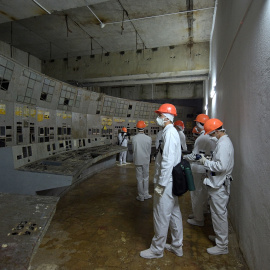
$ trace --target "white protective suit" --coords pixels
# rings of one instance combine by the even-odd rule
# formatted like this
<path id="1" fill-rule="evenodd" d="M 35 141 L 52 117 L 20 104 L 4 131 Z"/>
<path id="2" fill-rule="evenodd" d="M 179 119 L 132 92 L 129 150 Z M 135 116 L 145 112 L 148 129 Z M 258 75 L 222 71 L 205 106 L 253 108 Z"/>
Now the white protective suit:
<path id="1" fill-rule="evenodd" d="M 182 247 L 183 237 L 183 232 L 182 217 L 179 206 L 178 197 L 172 194 L 172 169 L 181 161 L 181 145 L 180 138 L 176 130 L 172 124 L 168 124 L 163 130 L 161 148 L 163 151 L 162 156 L 159 150 L 155 163 L 155 170 L 154 183 L 165 187 L 163 194 L 161 197 L 154 192 L 154 199 L 153 212 L 155 237 L 153 237 L 150 249 L 154 254 L 162 254 L 166 243 L 168 228 L 170 228 L 172 239 L 171 245 L 176 249 Z"/>
<path id="2" fill-rule="evenodd" d="M 134 163 L 136 167 L 136 174 L 138 193 L 139 198 L 142 200 L 149 198 L 149 167 L 151 151 L 152 139 L 148 136 L 143 133 L 138 133 L 138 134 L 134 136 L 132 140 L 133 158 Z"/>
<path id="3" fill-rule="evenodd" d="M 178 132 L 180 137 L 182 149 L 183 151 L 187 151 L 186 137 L 183 131 L 181 130 L 179 131 Z"/>
<path id="4" fill-rule="evenodd" d="M 202 165 L 197 161 L 195 160 L 196 154 L 203 153 L 208 156 L 212 155 L 215 148 L 215 143 L 208 135 L 204 135 L 205 131 L 204 130 L 200 132 L 200 136 L 196 139 L 192 153 L 183 157 L 190 162 L 195 186 L 195 191 L 190 192 L 191 197 L 192 207 L 194 218 L 194 220 L 201 222 L 204 221 L 204 213 L 207 209 L 207 202 L 208 196 L 206 187 L 203 185 L 203 181 L 206 176 L 206 171 L 203 165 Z"/>
<path id="5" fill-rule="evenodd" d="M 161 140 L 162 140 L 163 129 L 162 131 L 161 129 L 157 134 L 155 144 L 156 149 L 158 149 L 160 141 Z"/>
<path id="6" fill-rule="evenodd" d="M 125 136 L 123 132 L 122 132 L 118 134 L 118 138 L 119 144 L 120 146 L 124 146 L 127 147 L 128 143 L 128 137 L 126 134 Z M 120 164 L 125 164 L 126 162 L 127 151 L 123 151 L 125 152 L 120 152 L 119 155 L 119 160 Z"/>
<path id="7" fill-rule="evenodd" d="M 207 174 L 207 178 L 204 179 L 204 183 L 207 187 L 210 200 L 210 207 L 213 227 L 216 235 L 216 244 L 219 248 L 223 249 L 228 247 L 228 227 L 227 210 L 227 206 L 229 198 L 230 190 L 230 182 L 233 176 L 231 176 L 234 164 L 234 148 L 231 141 L 227 135 L 223 135 L 218 141 L 215 149 L 213 153 L 213 157 L 212 161 L 206 160 L 204 164 L 204 168 L 208 170 Z"/>

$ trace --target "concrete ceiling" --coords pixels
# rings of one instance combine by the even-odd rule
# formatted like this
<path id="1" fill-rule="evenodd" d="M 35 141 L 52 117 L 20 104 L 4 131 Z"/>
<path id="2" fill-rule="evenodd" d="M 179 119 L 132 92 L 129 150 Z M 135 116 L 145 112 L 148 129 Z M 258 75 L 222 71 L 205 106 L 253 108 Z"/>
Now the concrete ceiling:
<path id="1" fill-rule="evenodd" d="M 211 32 L 215 0 L 67 0 L 63 1 L 51 0 L 0 0 L 0 40 L 29 53 L 43 60 L 63 58 L 112 52 L 116 52 L 185 44 L 190 44 L 209 41 Z M 106 24 L 102 29 L 101 24 Z"/>

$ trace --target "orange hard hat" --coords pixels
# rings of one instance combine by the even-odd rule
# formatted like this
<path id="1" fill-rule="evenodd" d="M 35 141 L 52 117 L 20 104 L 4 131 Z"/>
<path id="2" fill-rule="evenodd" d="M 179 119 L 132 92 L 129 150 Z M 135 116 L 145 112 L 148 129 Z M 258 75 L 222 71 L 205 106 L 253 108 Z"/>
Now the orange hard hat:
<path id="1" fill-rule="evenodd" d="M 146 125 L 144 121 L 138 121 L 136 127 L 140 129 L 142 129 L 146 127 Z"/>
<path id="2" fill-rule="evenodd" d="M 184 123 L 183 121 L 179 120 L 178 120 L 174 122 L 174 126 L 182 126 L 180 127 L 185 128 Z"/>
<path id="3" fill-rule="evenodd" d="M 123 127 L 122 130 L 123 132 L 127 132 L 127 128 Z"/>
<path id="4" fill-rule="evenodd" d="M 196 126 L 194 126 L 192 132 L 192 133 L 196 134 L 200 134 L 200 132 L 198 131 Z"/>
<path id="5" fill-rule="evenodd" d="M 159 114 L 166 113 L 173 114 L 171 115 L 177 116 L 177 114 L 175 106 L 171 104 L 165 103 L 166 104 L 162 104 L 159 109 L 155 111 L 155 112 Z"/>
<path id="6" fill-rule="evenodd" d="M 212 118 L 205 122 L 204 126 L 205 134 L 208 134 L 221 127 L 222 127 L 223 123 L 224 122 L 222 122 L 218 119 Z"/>
<path id="7" fill-rule="evenodd" d="M 197 115 L 196 119 L 193 121 L 199 122 L 204 124 L 208 119 L 209 121 L 209 116 L 205 114 L 201 114 Z"/>

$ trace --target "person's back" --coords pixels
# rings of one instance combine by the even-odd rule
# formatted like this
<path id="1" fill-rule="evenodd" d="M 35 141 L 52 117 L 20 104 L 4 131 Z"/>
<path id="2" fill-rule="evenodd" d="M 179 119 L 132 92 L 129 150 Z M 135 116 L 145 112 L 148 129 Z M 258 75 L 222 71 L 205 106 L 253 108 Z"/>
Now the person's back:
<path id="1" fill-rule="evenodd" d="M 141 165 L 150 163 L 151 147 L 152 141 L 151 137 L 148 136 L 143 133 L 139 133 L 133 137 L 132 142 L 134 164 L 137 165 Z"/>
<path id="2" fill-rule="evenodd" d="M 133 158 L 136 170 L 136 176 L 137 182 L 138 196 L 135 198 L 139 201 L 143 201 L 152 198 L 152 197 L 149 193 L 149 165 L 150 161 L 151 149 L 152 139 L 148 136 L 144 134 L 144 129 L 146 128 L 146 124 L 144 121 L 140 120 L 141 121 L 138 121 L 136 126 L 138 130 L 138 134 L 134 136 L 132 140 Z"/>

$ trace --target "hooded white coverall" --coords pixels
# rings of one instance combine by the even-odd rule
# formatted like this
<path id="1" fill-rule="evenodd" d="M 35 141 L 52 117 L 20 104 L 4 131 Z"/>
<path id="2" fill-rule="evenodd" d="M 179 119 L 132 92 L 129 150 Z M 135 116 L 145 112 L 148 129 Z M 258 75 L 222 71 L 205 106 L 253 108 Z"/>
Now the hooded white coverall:
<path id="1" fill-rule="evenodd" d="M 230 182 L 233 176 L 231 176 L 234 164 L 234 148 L 232 143 L 228 135 L 223 135 L 218 141 L 215 149 L 213 153 L 213 157 L 212 161 L 206 160 L 204 164 L 204 168 L 208 170 L 207 174 L 207 178 L 205 178 L 203 183 L 207 186 L 208 193 L 210 197 L 210 207 L 213 227 L 216 235 L 216 244 L 219 248 L 223 249 L 228 247 L 228 227 L 227 210 L 227 206 L 229 198 L 230 190 Z"/>
<path id="2" fill-rule="evenodd" d="M 154 230 L 155 234 L 152 240 L 150 250 L 156 254 L 162 254 L 166 243 L 168 228 L 170 228 L 172 239 L 171 245 L 175 248 L 179 248 L 182 246 L 183 238 L 183 232 L 182 217 L 179 206 L 178 197 L 172 194 L 172 173 L 173 167 L 179 163 L 181 159 L 181 145 L 180 138 L 176 130 L 172 124 L 168 124 L 163 130 L 161 148 L 163 151 L 163 155 L 159 152 L 156 158 L 155 165 L 155 170 L 154 183 L 165 187 L 162 197 L 154 193 L 153 217 L 154 221 Z"/>
<path id="3" fill-rule="evenodd" d="M 181 143 L 181 144 L 183 151 L 187 151 L 186 138 L 186 137 L 183 131 L 181 130 L 179 131 L 178 132 L 180 137 Z"/>
<path id="4" fill-rule="evenodd" d="M 118 138 L 119 144 L 120 146 L 124 146 L 127 147 L 128 143 L 128 138 L 126 134 L 125 136 L 123 132 L 122 132 L 118 134 Z M 119 160 L 120 164 L 124 163 L 125 165 L 126 161 L 127 151 L 123 151 L 125 152 L 120 152 L 119 155 Z"/>
<path id="5" fill-rule="evenodd" d="M 163 130 L 160 130 L 157 134 L 155 144 L 156 149 L 158 149 L 160 143 L 160 139 L 161 141 L 162 139 Z"/>
<path id="6" fill-rule="evenodd" d="M 136 174 L 137 182 L 138 196 L 142 199 L 146 199 L 149 195 L 149 167 L 151 151 L 152 140 L 151 137 L 150 137 L 143 133 L 138 133 L 138 134 L 134 136 L 132 140 L 133 156 L 133 160 L 136 167 Z"/>
<path id="7" fill-rule="evenodd" d="M 192 153 L 184 156 L 184 160 L 185 159 L 191 162 L 191 168 L 193 176 L 195 187 L 195 191 L 190 191 L 192 206 L 193 213 L 195 221 L 204 221 L 204 212 L 207 207 L 207 200 L 208 196 L 206 187 L 203 185 L 203 181 L 206 176 L 206 171 L 203 165 L 202 165 L 197 161 L 195 160 L 196 154 L 203 153 L 210 156 L 215 148 L 215 142 L 211 140 L 210 136 L 204 135 L 205 131 L 204 130 L 200 132 L 200 136 L 196 139 Z"/>

